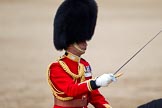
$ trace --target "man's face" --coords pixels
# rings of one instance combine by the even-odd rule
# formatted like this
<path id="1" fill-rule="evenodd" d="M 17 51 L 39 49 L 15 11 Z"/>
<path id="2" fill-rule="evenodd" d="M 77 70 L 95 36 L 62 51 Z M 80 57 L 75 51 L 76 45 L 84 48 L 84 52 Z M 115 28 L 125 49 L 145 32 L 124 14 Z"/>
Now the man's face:
<path id="1" fill-rule="evenodd" d="M 81 41 L 83 42 L 78 42 L 77 44 L 80 49 L 84 51 L 86 51 L 87 47 L 87 42 L 85 41 Z"/>
<path id="2" fill-rule="evenodd" d="M 75 43 L 70 45 L 67 49 L 67 51 L 73 53 L 75 55 L 80 56 L 85 53 L 85 52 L 87 48 L 87 42 L 85 41 L 80 41 L 82 42 Z"/>

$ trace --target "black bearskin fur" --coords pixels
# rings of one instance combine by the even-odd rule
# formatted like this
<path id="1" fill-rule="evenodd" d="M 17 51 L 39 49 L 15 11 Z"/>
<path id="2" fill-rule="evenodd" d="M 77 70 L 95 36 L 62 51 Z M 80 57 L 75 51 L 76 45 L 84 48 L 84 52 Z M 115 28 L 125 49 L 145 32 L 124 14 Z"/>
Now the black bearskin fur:
<path id="1" fill-rule="evenodd" d="M 69 45 L 75 43 L 82 41 L 87 41 L 91 39 L 94 33 L 95 28 L 96 24 L 98 8 L 97 7 L 97 3 L 94 1 L 96 0 L 65 0 L 60 6 L 57 11 L 55 16 L 54 23 L 54 31 L 53 35 L 54 37 L 53 39 L 54 45 L 57 50 L 61 50 L 65 49 L 66 50 Z"/>

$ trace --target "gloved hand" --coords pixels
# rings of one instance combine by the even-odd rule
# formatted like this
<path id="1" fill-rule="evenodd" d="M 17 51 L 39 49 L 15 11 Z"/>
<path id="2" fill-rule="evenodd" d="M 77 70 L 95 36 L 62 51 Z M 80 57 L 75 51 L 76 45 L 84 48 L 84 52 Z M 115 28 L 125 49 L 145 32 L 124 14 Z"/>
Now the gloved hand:
<path id="1" fill-rule="evenodd" d="M 96 79 L 96 85 L 102 87 L 108 86 L 111 82 L 116 81 L 116 80 L 115 76 L 111 73 L 112 74 L 104 74 L 100 76 Z"/>

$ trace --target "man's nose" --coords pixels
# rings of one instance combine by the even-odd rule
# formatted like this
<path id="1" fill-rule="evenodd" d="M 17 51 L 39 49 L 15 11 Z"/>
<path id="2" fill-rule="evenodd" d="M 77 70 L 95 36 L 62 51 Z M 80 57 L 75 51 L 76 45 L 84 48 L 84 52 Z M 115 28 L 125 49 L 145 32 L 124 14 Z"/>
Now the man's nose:
<path id="1" fill-rule="evenodd" d="M 88 46 L 87 41 L 85 41 L 84 44 L 85 45 L 87 46 L 87 44 Z"/>

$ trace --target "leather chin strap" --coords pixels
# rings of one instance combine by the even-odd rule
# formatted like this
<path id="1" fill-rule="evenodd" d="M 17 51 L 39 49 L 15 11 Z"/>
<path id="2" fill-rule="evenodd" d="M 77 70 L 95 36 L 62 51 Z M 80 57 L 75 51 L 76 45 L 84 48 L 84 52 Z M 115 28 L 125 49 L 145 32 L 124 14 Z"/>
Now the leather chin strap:
<path id="1" fill-rule="evenodd" d="M 75 43 L 73 44 L 76 49 L 83 53 L 85 53 L 85 50 L 83 50 L 76 44 L 78 43 Z"/>

